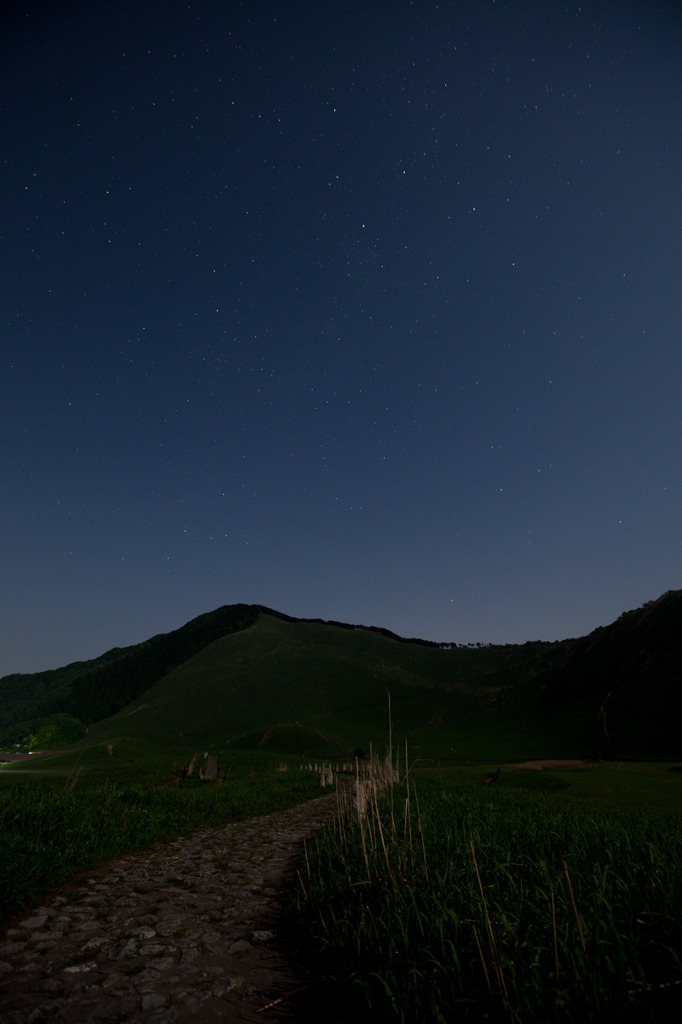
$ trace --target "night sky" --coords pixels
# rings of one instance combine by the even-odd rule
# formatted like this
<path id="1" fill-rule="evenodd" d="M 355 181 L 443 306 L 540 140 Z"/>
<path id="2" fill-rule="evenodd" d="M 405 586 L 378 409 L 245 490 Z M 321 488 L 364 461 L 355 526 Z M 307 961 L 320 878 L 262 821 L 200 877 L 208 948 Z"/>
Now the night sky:
<path id="1" fill-rule="evenodd" d="M 146 639 L 226 603 L 261 603 L 290 614 L 382 626 L 403 635 L 450 642 L 515 642 L 580 636 L 682 583 L 682 20 L 678 2 L 504 0 L 281 0 L 124 0 L 102 4 L 18 2 L 0 26 L 2 296 L 0 362 L 0 674 L 52 668 Z"/>

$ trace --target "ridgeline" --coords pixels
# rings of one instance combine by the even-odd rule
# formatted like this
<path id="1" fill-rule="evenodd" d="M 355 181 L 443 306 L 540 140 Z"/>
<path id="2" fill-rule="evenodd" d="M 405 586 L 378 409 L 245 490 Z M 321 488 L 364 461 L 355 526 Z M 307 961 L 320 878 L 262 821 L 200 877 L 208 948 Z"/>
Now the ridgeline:
<path id="1" fill-rule="evenodd" d="M 199 748 L 261 749 L 304 756 L 342 756 L 385 739 L 389 691 L 395 741 L 407 741 L 415 757 L 445 761 L 554 757 L 678 760 L 682 757 L 682 591 L 671 591 L 582 638 L 517 645 L 465 646 L 401 638 L 385 629 L 320 620 L 298 619 L 259 605 L 228 605 L 194 619 L 179 629 L 126 648 L 116 648 L 95 659 L 36 674 L 13 674 L 0 679 L 0 749 L 52 749 L 76 741 L 76 748 L 132 742 L 171 747 L 178 754 Z"/>

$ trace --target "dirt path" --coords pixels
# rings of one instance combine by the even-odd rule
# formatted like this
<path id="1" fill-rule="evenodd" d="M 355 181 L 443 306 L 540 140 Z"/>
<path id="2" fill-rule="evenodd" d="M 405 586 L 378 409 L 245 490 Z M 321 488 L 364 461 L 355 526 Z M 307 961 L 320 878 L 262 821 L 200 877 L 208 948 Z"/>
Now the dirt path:
<path id="1" fill-rule="evenodd" d="M 15 920 L 0 938 L 0 1020 L 5 1024 L 36 1024 L 44 1022 L 144 1022 L 148 1024 L 184 1024 L 191 1021 L 218 1022 L 270 1022 L 291 1020 L 286 998 L 269 1009 L 268 1004 L 292 992 L 299 983 L 278 942 L 285 888 L 293 879 L 293 866 L 305 838 L 332 818 L 336 805 L 335 793 L 287 810 L 202 831 L 115 860 L 92 871 L 80 887 L 62 890 L 24 919 Z"/>

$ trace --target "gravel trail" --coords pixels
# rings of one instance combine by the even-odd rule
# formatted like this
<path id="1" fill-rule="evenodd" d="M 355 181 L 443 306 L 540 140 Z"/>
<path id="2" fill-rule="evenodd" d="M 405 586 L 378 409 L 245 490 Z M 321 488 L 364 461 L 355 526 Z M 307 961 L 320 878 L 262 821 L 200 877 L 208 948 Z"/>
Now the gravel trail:
<path id="1" fill-rule="evenodd" d="M 14 919 L 0 936 L 0 1020 L 5 1024 L 76 1024 L 83 1021 L 176 1024 L 200 1020 L 208 1022 L 276 1022 L 293 1019 L 287 997 L 301 984 L 285 955 L 280 935 L 285 891 L 294 879 L 294 864 L 304 840 L 332 818 L 338 802 L 335 793 L 289 809 L 201 831 L 104 864 L 87 875 L 79 885 L 62 889 L 24 918 Z"/>

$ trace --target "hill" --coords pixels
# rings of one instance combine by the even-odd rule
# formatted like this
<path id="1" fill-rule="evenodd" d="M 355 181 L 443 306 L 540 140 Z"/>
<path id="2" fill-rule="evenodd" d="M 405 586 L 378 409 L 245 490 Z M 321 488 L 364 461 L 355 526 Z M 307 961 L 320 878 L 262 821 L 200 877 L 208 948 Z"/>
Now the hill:
<path id="1" fill-rule="evenodd" d="M 556 664 L 543 683 L 543 698 L 552 713 L 565 714 L 571 709 L 582 708 L 584 721 L 589 722 L 602 756 L 609 758 L 679 758 L 682 754 L 682 591 L 671 591 L 637 609 L 626 612 L 609 626 L 597 629 L 588 636 L 565 644 L 565 655 L 561 664 Z"/>
<path id="2" fill-rule="evenodd" d="M 402 639 L 386 630 L 323 621 L 296 619 L 258 605 L 228 605 L 134 647 L 113 650 L 97 659 L 35 676 L 10 676 L 0 681 L 1 735 L 14 734 L 38 718 L 67 714 L 88 725 L 88 735 L 77 747 L 129 744 L 171 748 L 177 761 L 197 750 L 261 749 L 313 757 L 341 757 L 385 738 L 390 697 L 395 741 L 407 740 L 412 754 L 442 760 L 505 760 L 529 757 L 681 758 L 680 725 L 682 721 L 682 591 L 675 590 L 579 640 L 472 648 Z"/>
<path id="3" fill-rule="evenodd" d="M 157 683 L 117 715 L 90 728 L 89 739 L 123 736 L 155 744 L 169 742 L 197 744 L 200 738 L 206 747 L 275 750 L 309 756 L 345 757 L 358 748 L 367 751 L 387 734 L 389 693 L 395 736 L 409 738 L 411 749 L 425 747 L 446 756 L 475 756 L 479 742 L 473 735 L 500 718 L 495 698 L 501 679 L 515 694 L 503 727 L 521 728 L 526 705 L 518 668 L 529 656 L 523 649 L 448 650 L 400 641 L 377 631 L 309 621 L 292 622 L 262 611 L 253 626 L 215 641 Z"/>
<path id="4" fill-rule="evenodd" d="M 142 643 L 124 648 L 115 648 L 95 659 L 73 663 L 57 669 L 33 674 L 11 674 L 0 679 L 0 748 L 20 742 L 27 733 L 32 732 L 48 719 L 60 714 L 72 716 L 87 726 L 116 712 L 166 674 L 217 638 L 246 627 L 254 622 L 259 612 L 258 607 L 239 604 L 223 607 L 196 618 L 175 631 L 157 635 Z"/>

